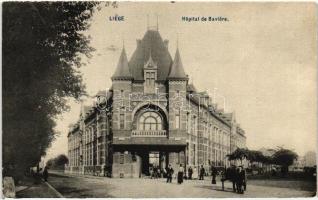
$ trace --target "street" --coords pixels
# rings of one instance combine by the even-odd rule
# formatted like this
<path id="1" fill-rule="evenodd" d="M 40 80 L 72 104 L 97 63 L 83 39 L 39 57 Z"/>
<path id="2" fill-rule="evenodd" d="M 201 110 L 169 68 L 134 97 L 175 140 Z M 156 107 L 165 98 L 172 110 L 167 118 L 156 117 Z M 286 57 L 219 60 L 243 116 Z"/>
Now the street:
<path id="1" fill-rule="evenodd" d="M 222 191 L 221 181 L 217 181 L 217 185 L 211 185 L 211 180 L 207 179 L 203 181 L 195 180 L 185 180 L 182 185 L 177 185 L 175 178 L 171 184 L 167 184 L 164 179 L 147 179 L 149 178 L 133 179 L 128 178 L 122 179 L 99 177 L 68 176 L 61 174 L 52 174 L 49 179 L 49 183 L 59 192 L 65 197 L 87 198 L 92 197 L 99 198 L 103 197 L 105 198 L 109 197 L 150 198 L 150 197 L 157 198 L 175 198 L 179 197 L 190 198 L 227 198 L 231 197 L 235 198 L 246 197 L 310 197 L 315 195 L 314 186 L 310 187 L 310 184 L 315 184 L 302 181 L 296 181 L 290 182 L 286 181 L 278 183 L 283 187 L 277 187 L 277 184 L 271 182 L 273 180 L 249 180 L 247 190 L 244 194 L 237 194 L 232 192 L 231 188 L 232 186 L 230 182 L 225 182 L 225 191 Z"/>

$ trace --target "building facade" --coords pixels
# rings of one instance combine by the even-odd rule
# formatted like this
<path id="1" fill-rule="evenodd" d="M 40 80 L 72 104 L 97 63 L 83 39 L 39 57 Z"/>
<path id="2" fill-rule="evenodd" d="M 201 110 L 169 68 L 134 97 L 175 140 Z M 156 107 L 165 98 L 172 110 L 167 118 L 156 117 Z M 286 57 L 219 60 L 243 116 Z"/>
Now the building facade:
<path id="1" fill-rule="evenodd" d="M 112 79 L 112 86 L 110 90 L 97 93 L 98 103 L 90 107 L 83 106 L 78 122 L 70 129 L 68 136 L 68 148 L 69 164 L 65 170 L 70 173 L 90 174 L 101 176 L 124 177 L 140 177 L 149 174 L 149 169 L 155 165 L 163 169 L 170 163 L 175 169 L 181 164 L 187 168 L 191 166 L 196 167 L 203 165 L 208 171 L 210 165 L 219 166 L 229 166 L 226 156 L 239 147 L 244 149 L 246 141 L 245 132 L 236 121 L 234 113 L 225 113 L 214 104 L 211 97 L 205 92 L 200 92 L 190 83 L 184 69 L 178 47 L 173 60 L 168 50 L 168 40 L 163 40 L 157 30 L 147 30 L 142 40 L 137 40 L 137 47 L 129 62 L 124 47 L 121 53 L 118 64 Z"/>

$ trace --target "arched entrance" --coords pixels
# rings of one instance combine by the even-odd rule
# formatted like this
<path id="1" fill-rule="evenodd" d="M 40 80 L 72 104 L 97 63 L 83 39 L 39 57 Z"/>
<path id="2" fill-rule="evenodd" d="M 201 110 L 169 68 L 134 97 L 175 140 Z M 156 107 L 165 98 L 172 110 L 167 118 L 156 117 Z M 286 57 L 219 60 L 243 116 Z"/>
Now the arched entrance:
<path id="1" fill-rule="evenodd" d="M 158 139 L 167 138 L 168 136 L 167 132 L 168 128 L 167 118 L 165 113 L 162 109 L 155 105 L 146 105 L 139 108 L 135 113 L 133 121 L 133 136 L 138 137 L 150 139 Z M 142 174 L 147 176 L 156 171 L 162 171 L 167 165 L 167 153 L 163 151 L 156 146 L 150 146 L 145 143 L 144 146 L 140 147 L 136 154 L 141 157 L 140 169 Z"/>

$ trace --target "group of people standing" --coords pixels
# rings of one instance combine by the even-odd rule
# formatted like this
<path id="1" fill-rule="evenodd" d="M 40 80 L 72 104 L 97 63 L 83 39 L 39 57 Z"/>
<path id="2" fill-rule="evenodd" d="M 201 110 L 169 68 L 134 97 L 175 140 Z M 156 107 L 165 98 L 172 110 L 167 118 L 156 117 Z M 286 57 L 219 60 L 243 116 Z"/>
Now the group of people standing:
<path id="1" fill-rule="evenodd" d="M 166 170 L 165 169 L 167 179 L 167 183 L 171 183 L 172 182 L 172 178 L 174 173 L 174 169 L 172 168 L 171 164 L 169 164 Z M 184 166 L 183 168 L 182 164 L 180 164 L 177 174 L 177 180 L 178 184 L 182 184 L 183 183 L 184 173 Z"/>
<path id="2" fill-rule="evenodd" d="M 221 181 L 223 182 L 227 180 L 231 181 L 233 186 L 233 191 L 242 194 L 246 191 L 246 172 L 243 166 L 235 167 L 237 166 L 233 165 L 229 168 L 224 168 L 224 171 L 221 171 Z M 195 179 L 204 180 L 204 176 L 206 175 L 206 171 L 202 165 L 200 167 L 198 171 L 196 167 L 192 169 L 191 165 L 188 169 L 188 176 L 185 176 L 185 170 L 182 164 L 180 164 L 177 174 L 177 180 L 178 184 L 182 184 L 183 182 L 184 177 L 191 180 L 191 179 Z M 167 183 L 171 183 L 174 172 L 174 170 L 171 165 L 170 163 L 165 170 L 165 171 L 167 179 Z M 219 172 L 216 167 L 212 166 L 211 169 L 212 180 L 212 184 L 216 184 L 216 177 L 219 173 Z"/>
<path id="3" fill-rule="evenodd" d="M 162 174 L 159 166 L 155 165 L 154 164 L 153 168 L 150 169 L 150 174 L 151 178 L 161 178 Z"/>
<path id="4" fill-rule="evenodd" d="M 243 167 L 243 166 L 236 167 L 235 165 L 232 165 L 230 169 L 229 167 L 225 172 L 225 176 L 222 181 L 229 180 L 232 182 L 233 190 L 235 192 L 242 194 L 244 194 L 244 190 L 245 192 L 246 190 L 247 185 L 246 172 Z"/>
<path id="5" fill-rule="evenodd" d="M 191 166 L 188 169 L 188 174 L 187 179 L 191 180 L 194 179 L 204 180 L 204 177 L 206 173 L 204 168 L 202 164 L 201 166 L 198 173 L 198 171 L 196 167 L 195 166 L 193 170 Z M 180 164 L 177 174 L 177 179 L 179 184 L 183 183 L 183 179 L 186 177 L 184 173 L 185 173 L 185 170 L 182 164 Z M 167 178 L 167 183 L 171 182 L 173 175 L 174 171 L 170 163 L 165 171 Z"/>
<path id="6" fill-rule="evenodd" d="M 195 166 L 193 170 L 191 166 L 188 169 L 188 179 L 192 180 L 193 179 L 198 179 L 199 177 L 199 180 L 204 180 L 204 178 L 206 171 L 205 173 L 205 168 L 204 168 L 202 164 L 200 168 L 199 167 L 199 172 Z"/>

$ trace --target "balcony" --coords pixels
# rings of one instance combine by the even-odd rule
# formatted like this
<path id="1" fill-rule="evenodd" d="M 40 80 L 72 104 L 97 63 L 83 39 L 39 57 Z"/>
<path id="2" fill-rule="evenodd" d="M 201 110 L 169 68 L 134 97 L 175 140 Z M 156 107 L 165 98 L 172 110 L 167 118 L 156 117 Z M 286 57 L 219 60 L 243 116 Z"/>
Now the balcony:
<path id="1" fill-rule="evenodd" d="M 133 129 L 131 137 L 132 136 L 133 137 L 167 137 L 167 133 L 166 130 L 134 130 Z"/>

